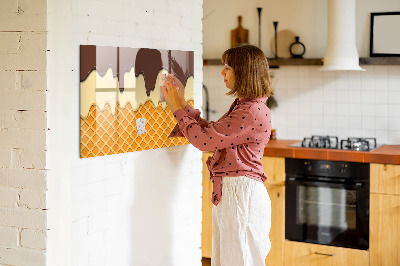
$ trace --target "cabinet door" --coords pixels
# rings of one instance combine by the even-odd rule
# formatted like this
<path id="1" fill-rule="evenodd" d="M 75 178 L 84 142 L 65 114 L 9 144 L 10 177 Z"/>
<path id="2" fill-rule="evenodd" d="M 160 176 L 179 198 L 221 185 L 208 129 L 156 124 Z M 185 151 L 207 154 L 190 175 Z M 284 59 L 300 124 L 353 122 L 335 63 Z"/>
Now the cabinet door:
<path id="1" fill-rule="evenodd" d="M 400 195 L 400 165 L 380 164 L 370 164 L 370 189 L 371 193 L 380 193 L 396 195 Z"/>
<path id="2" fill-rule="evenodd" d="M 383 266 L 400 265 L 400 196 L 393 195 L 371 194 L 370 199 L 370 254 L 371 266 Z"/>
<path id="3" fill-rule="evenodd" d="M 209 156 L 212 156 L 212 153 L 206 152 L 202 155 L 203 167 L 203 179 L 202 184 L 203 188 L 202 197 L 202 241 L 201 239 L 202 245 L 202 257 L 211 258 L 212 250 L 212 205 L 211 201 L 212 191 L 212 184 L 210 181 L 210 177 L 208 169 L 206 165 L 206 162 Z"/>
<path id="4" fill-rule="evenodd" d="M 269 236 L 271 243 L 271 249 L 268 254 L 266 258 L 266 266 L 272 266 L 283 265 L 284 236 L 285 231 L 284 222 L 285 213 L 284 211 L 285 201 L 284 186 L 277 186 L 265 184 L 271 201 L 271 208 L 272 206 L 271 215 L 271 230 Z"/>
<path id="5" fill-rule="evenodd" d="M 344 248 L 312 244 L 289 241 L 285 241 L 285 266 L 355 266 L 365 266 L 369 265 L 369 255 L 368 251 Z"/>
<path id="6" fill-rule="evenodd" d="M 268 178 L 267 179 L 265 183 L 267 184 L 280 185 L 284 185 L 285 183 L 285 158 L 281 157 L 276 157 L 264 156 L 262 159 L 263 168 Z"/>

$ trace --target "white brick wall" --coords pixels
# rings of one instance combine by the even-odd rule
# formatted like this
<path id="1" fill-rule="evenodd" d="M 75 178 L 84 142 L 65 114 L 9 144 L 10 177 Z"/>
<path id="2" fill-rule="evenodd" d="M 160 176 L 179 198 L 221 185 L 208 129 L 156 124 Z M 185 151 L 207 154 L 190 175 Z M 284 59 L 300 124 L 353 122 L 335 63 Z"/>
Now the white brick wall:
<path id="1" fill-rule="evenodd" d="M 47 100 L 48 120 L 46 168 L 48 168 L 48 214 L 47 264 L 60 266 L 81 265 L 116 265 L 120 266 L 141 265 L 201 265 L 201 186 L 202 174 L 201 153 L 190 145 L 85 159 L 79 159 L 79 45 L 84 44 L 109 46 L 187 50 L 195 50 L 195 106 L 201 106 L 202 62 L 202 0 L 151 0 L 147 1 L 131 0 L 67 0 L 67 1 L 48 1 L 48 53 L 47 78 L 48 96 Z"/>
<path id="2" fill-rule="evenodd" d="M 46 235 L 45 231 L 33 230 L 32 230 L 25 229 L 21 231 L 21 246 L 28 248 L 35 249 L 42 249 L 42 250 L 46 249 Z"/>
<path id="3" fill-rule="evenodd" d="M 45 265 L 45 249 L 47 217 L 46 208 L 46 153 L 46 72 L 46 1 L 25 1 L 5 0 L 0 2 L 0 138 L 0 265 Z"/>

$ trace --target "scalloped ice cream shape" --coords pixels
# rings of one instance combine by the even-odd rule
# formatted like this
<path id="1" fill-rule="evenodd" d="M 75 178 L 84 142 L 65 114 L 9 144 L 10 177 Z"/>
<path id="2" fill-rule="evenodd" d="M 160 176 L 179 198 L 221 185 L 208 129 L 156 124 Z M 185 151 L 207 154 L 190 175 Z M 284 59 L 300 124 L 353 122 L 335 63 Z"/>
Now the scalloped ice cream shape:
<path id="1" fill-rule="evenodd" d="M 129 102 L 135 112 L 137 109 L 147 101 L 151 101 L 155 107 L 161 100 L 161 91 L 159 88 L 163 78 L 168 72 L 164 69 L 160 70 L 156 80 L 155 89 L 150 92 L 150 96 L 147 96 L 146 91 L 144 74 L 140 74 L 137 78 L 133 67 L 129 72 L 124 72 L 126 85 L 123 92 L 120 93 L 118 79 L 113 76 L 111 67 L 109 68 L 104 76 L 99 75 L 96 71 L 92 71 L 86 79 L 80 83 L 80 113 L 82 117 L 87 117 L 89 110 L 92 105 L 96 105 L 103 111 L 106 105 L 109 104 L 114 115 L 116 108 L 118 102 L 123 109 Z M 185 99 L 188 101 L 194 99 L 194 79 L 191 75 L 183 84 L 186 83 L 185 90 Z M 164 111 L 166 107 L 166 102 L 161 102 Z"/>
<path id="2" fill-rule="evenodd" d="M 80 66 L 81 108 L 80 112 L 83 117 L 87 116 L 91 105 L 97 105 L 100 109 L 104 110 L 105 105 L 109 104 L 112 111 L 114 113 L 118 102 L 123 109 L 129 102 L 135 111 L 147 101 L 151 101 L 156 107 L 160 101 L 164 110 L 166 106 L 159 88 L 162 81 L 159 79 L 168 73 L 168 69 L 178 77 L 185 87 L 185 98 L 188 100 L 194 100 L 194 86 L 193 82 L 194 70 L 194 51 L 167 50 L 144 48 L 114 47 L 108 46 L 80 45 Z"/>

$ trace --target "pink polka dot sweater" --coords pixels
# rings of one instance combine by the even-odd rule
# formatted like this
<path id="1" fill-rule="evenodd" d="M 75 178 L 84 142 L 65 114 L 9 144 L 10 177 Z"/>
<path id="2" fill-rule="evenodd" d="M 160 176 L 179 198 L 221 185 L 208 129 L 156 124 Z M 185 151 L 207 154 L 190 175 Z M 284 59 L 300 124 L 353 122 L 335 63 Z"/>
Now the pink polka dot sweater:
<path id="1" fill-rule="evenodd" d="M 235 100 L 226 114 L 224 114 L 217 122 L 209 122 L 200 117 L 200 111 L 187 105 L 185 109 L 179 109 L 173 113 L 178 123 L 170 135 L 170 137 L 186 137 L 190 142 L 194 146 L 202 151 L 214 151 L 214 155 L 208 158 L 207 163 L 213 185 L 213 193 L 211 201 L 214 205 L 218 205 L 222 197 L 221 181 L 224 176 L 245 176 L 263 182 L 267 179 L 261 161 L 263 155 L 264 149 L 270 139 L 271 121 L 270 111 L 266 105 L 267 97 L 263 98 Z"/>

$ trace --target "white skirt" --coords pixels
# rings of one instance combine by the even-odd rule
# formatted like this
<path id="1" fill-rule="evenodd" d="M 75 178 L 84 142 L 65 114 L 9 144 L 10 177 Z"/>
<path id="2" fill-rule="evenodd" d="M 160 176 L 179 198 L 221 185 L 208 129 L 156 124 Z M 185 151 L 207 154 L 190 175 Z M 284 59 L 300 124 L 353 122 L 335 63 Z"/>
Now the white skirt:
<path id="1" fill-rule="evenodd" d="M 212 248 L 212 266 L 260 266 L 265 265 L 265 259 L 271 247 L 269 236 L 271 221 L 271 202 L 267 191 L 263 183 L 244 176 L 238 177 L 222 177 L 222 195 L 221 200 L 217 206 L 213 205 L 212 218 L 213 227 Z"/>

